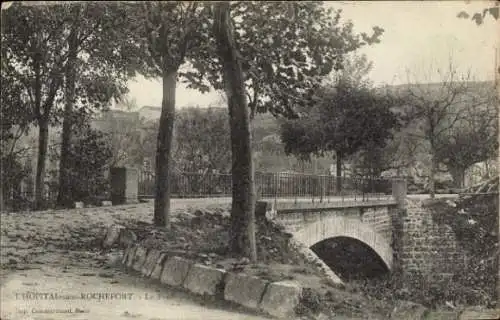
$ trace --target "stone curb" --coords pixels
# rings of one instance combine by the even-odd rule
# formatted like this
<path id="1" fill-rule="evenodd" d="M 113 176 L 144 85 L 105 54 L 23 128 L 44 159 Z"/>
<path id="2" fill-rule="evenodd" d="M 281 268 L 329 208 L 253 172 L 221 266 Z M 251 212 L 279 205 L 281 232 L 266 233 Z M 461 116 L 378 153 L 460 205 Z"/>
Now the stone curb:
<path id="1" fill-rule="evenodd" d="M 194 264 L 190 270 L 185 280 L 183 287 L 188 290 L 196 294 L 203 295 L 216 296 L 220 296 L 222 293 L 222 287 L 224 278 L 226 274 L 226 270 L 217 269 L 197 264 Z"/>
<path id="2" fill-rule="evenodd" d="M 258 310 L 263 296 L 268 285 L 268 281 L 263 280 L 257 277 L 249 276 L 243 274 L 229 273 L 226 279 L 224 293 L 224 300 L 230 301 L 254 310 Z"/>
<path id="3" fill-rule="evenodd" d="M 180 257 L 174 256 L 167 259 L 164 263 L 162 274 L 161 272 L 160 282 L 167 285 L 174 287 L 182 287 L 192 266 L 193 266 L 193 262 L 189 260 Z"/>
<path id="4" fill-rule="evenodd" d="M 295 314 L 295 310 L 300 302 L 300 294 L 303 290 L 297 283 L 287 282 L 269 282 L 260 278 L 247 275 L 228 272 L 223 270 L 195 263 L 193 261 L 176 256 L 171 256 L 155 249 L 149 249 L 139 245 L 130 245 L 124 252 L 121 261 L 126 268 L 139 272 L 142 276 L 157 280 L 168 286 L 186 290 L 196 295 L 209 296 L 238 304 L 248 309 L 282 319 L 291 319 Z"/>
<path id="5" fill-rule="evenodd" d="M 284 281 L 278 282 L 270 283 L 263 296 L 260 306 L 261 310 L 269 314 L 278 318 L 292 318 L 295 314 L 295 308 L 300 302 L 300 298 L 302 293 L 302 289 L 298 283 L 294 281 Z"/>

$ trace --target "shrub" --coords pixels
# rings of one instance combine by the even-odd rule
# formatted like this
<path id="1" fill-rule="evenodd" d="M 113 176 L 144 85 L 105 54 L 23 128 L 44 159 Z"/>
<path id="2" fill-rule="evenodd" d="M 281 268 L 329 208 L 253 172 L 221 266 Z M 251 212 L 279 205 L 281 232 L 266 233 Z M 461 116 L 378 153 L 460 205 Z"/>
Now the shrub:
<path id="1" fill-rule="evenodd" d="M 69 160 L 68 179 L 70 179 L 69 188 L 67 191 L 73 201 L 82 201 L 86 203 L 94 204 L 101 198 L 105 198 L 109 188 L 109 183 L 106 175 L 112 156 L 112 147 L 107 136 L 101 132 L 88 128 L 84 128 L 75 138 L 71 145 L 68 156 Z"/>

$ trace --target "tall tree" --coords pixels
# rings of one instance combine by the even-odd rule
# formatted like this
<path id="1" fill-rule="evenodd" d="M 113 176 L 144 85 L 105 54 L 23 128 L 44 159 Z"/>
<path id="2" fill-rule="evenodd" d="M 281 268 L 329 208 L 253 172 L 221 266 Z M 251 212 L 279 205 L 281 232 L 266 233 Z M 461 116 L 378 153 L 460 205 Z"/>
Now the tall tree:
<path id="1" fill-rule="evenodd" d="M 270 112 L 274 115 L 296 116 L 296 106 L 307 104 L 311 99 L 311 94 L 321 82 L 323 77 L 335 68 L 341 68 L 343 54 L 353 51 L 365 44 L 376 42 L 383 30 L 375 27 L 373 36 L 353 34 L 351 23 L 340 24 L 340 13 L 327 10 L 321 2 L 273 2 L 239 1 L 230 3 L 230 11 L 235 40 L 238 56 L 243 74 L 244 88 L 250 110 L 250 119 L 254 118 L 256 112 Z M 220 90 L 224 88 L 228 91 L 227 73 L 220 71 L 220 55 L 214 54 L 218 47 L 209 45 L 203 48 L 198 59 L 192 62 L 197 71 L 188 74 L 191 85 L 210 86 Z M 247 203 L 252 195 L 241 193 L 237 194 L 233 189 L 233 203 Z M 231 218 L 236 222 L 240 218 L 240 214 L 235 207 Z M 248 159 L 253 158 L 251 154 L 240 155 Z M 233 249 L 242 246 L 233 242 Z M 241 176 L 241 180 L 246 182 L 247 177 Z M 236 148 L 232 146 L 234 155 Z M 242 170 L 243 175 L 248 171 Z M 246 191 L 253 192 L 253 188 Z M 206 79 L 210 85 L 205 84 Z M 229 105 L 231 111 L 233 106 Z M 232 133 L 232 144 L 234 138 Z"/>
<path id="2" fill-rule="evenodd" d="M 397 116 L 390 110 L 397 102 L 389 95 L 383 94 L 363 85 L 357 85 L 347 78 L 339 79 L 335 87 L 326 87 L 317 93 L 318 100 L 315 106 L 304 111 L 300 119 L 285 121 L 281 126 L 281 138 L 285 145 L 285 151 L 302 157 L 308 157 L 312 154 L 322 154 L 326 152 L 334 152 L 337 165 L 337 189 L 341 190 L 342 163 L 344 158 L 355 153 L 359 150 L 385 146 L 386 142 L 392 135 L 392 129 L 399 125 Z"/>
<path id="3" fill-rule="evenodd" d="M 175 2 L 146 2 L 139 4 L 141 8 L 138 19 L 143 22 L 142 35 L 146 38 L 142 44 L 147 54 L 145 58 L 152 68 L 150 75 L 162 78 L 163 89 L 162 109 L 159 124 L 156 159 L 155 164 L 156 190 L 154 212 L 154 223 L 159 226 L 170 227 L 169 215 L 170 209 L 170 184 L 168 180 L 171 173 L 172 162 L 171 155 L 175 114 L 175 97 L 177 80 L 185 74 L 178 69 L 189 59 L 197 56 L 198 48 L 207 43 L 208 16 L 205 12 L 207 6 L 198 2 Z"/>
<path id="4" fill-rule="evenodd" d="M 11 195 L 11 190 L 16 188 L 24 176 L 24 172 L 21 170 L 20 157 L 27 151 L 26 148 L 19 146 L 19 142 L 29 131 L 29 127 L 32 122 L 33 117 L 26 93 L 21 83 L 19 83 L 9 68 L 3 67 L 7 62 L 2 55 L 1 81 L 0 136 L 0 182 L 0 211 L 5 210 L 7 198 Z"/>
<path id="5" fill-rule="evenodd" d="M 476 163 L 489 160 L 495 156 L 498 150 L 498 99 L 494 94 L 494 87 L 488 93 L 491 97 L 491 101 L 482 106 L 478 106 L 471 108 L 466 107 L 463 111 L 463 118 L 452 128 L 438 137 L 436 155 L 437 161 L 446 165 L 454 181 L 456 188 L 463 188 L 465 173 L 468 168 Z"/>
<path id="6" fill-rule="evenodd" d="M 71 165 L 66 155 L 69 150 L 74 119 L 73 111 L 74 107 L 90 112 L 107 107 L 113 98 L 119 100 L 127 90 L 126 85 L 127 78 L 133 76 L 135 72 L 143 70 L 143 64 L 139 59 L 142 55 L 136 46 L 138 39 L 134 38 L 134 24 L 130 24 L 130 17 L 127 13 L 127 4 L 119 3 L 74 3 L 70 5 L 71 9 L 68 19 L 68 56 L 65 66 L 64 97 L 65 101 L 63 119 L 59 181 L 58 204 L 62 206 L 67 206 L 73 202 L 66 191 L 71 183 L 69 178 Z"/>
<path id="7" fill-rule="evenodd" d="M 63 150 L 68 149 L 71 132 L 72 111 L 74 104 L 88 112 L 92 109 L 106 104 L 112 96 L 120 95 L 124 90 L 124 72 L 117 76 L 115 61 L 122 61 L 124 57 L 135 57 L 130 51 L 124 53 L 123 47 L 128 49 L 134 46 L 115 46 L 117 38 L 125 44 L 130 42 L 116 36 L 116 23 L 120 21 L 124 25 L 122 12 L 117 12 L 118 4 L 107 4 L 85 3 L 25 6 L 21 3 L 15 3 L 6 10 L 2 11 L 3 19 L 2 42 L 2 56 L 8 61 L 5 65 L 22 85 L 28 99 L 33 115 L 33 123 L 39 127 L 37 166 L 35 188 L 35 207 L 39 207 L 42 203 L 48 142 L 49 125 L 59 125 L 62 119 L 67 119 L 63 125 Z M 61 189 L 60 196 L 64 195 L 65 186 L 68 182 L 65 176 L 67 162 L 65 156 L 66 152 L 62 152 L 63 158 L 61 162 Z M 121 85 L 116 85 L 117 78 L 121 81 Z M 114 16 L 110 17 L 110 12 L 115 12 Z M 98 36 L 99 32 L 108 36 Z M 125 36 L 132 33 L 122 32 Z M 116 10 L 108 10 L 114 6 Z M 62 111 L 62 104 L 66 110 Z M 106 18 L 108 23 L 103 23 Z"/>
<path id="8" fill-rule="evenodd" d="M 469 75 L 459 76 L 451 61 L 447 70 L 443 72 L 439 71 L 441 79 L 441 83 L 415 83 L 410 80 L 408 85 L 403 86 L 397 89 L 406 109 L 406 116 L 409 120 L 417 123 L 416 130 L 412 135 L 429 145 L 430 167 L 428 171 L 428 181 L 431 198 L 435 198 L 435 177 L 438 171 L 439 162 L 436 155 L 440 146 L 438 142 L 457 125 L 457 123 L 466 116 L 464 112 L 466 108 L 475 108 L 485 104 L 488 98 L 478 93 L 478 89 L 481 85 L 470 81 Z"/>
<path id="9" fill-rule="evenodd" d="M 75 4 L 72 9 L 71 12 L 73 22 L 70 28 L 70 32 L 68 38 L 68 57 L 65 70 L 65 86 L 64 91 L 65 99 L 64 116 L 62 132 L 62 137 L 60 157 L 59 182 L 59 189 L 57 201 L 58 205 L 67 206 L 71 203 L 71 196 L 66 192 L 71 183 L 69 177 L 69 165 L 68 160 L 71 135 L 73 111 L 73 105 L 75 97 L 77 59 L 79 43 L 79 28 L 81 11 L 80 4 Z"/>
<path id="10" fill-rule="evenodd" d="M 53 107 L 61 99 L 60 90 L 63 82 L 64 66 L 68 53 L 65 49 L 66 40 L 68 36 L 64 26 L 67 15 L 66 8 L 61 6 L 50 8 L 42 6 L 22 7 L 20 3 L 15 3 L 6 10 L 2 10 L 2 59 L 8 62 L 1 67 L 9 68 L 9 73 L 13 74 L 16 80 L 22 84 L 28 97 L 33 116 L 33 120 L 39 129 L 37 162 L 35 188 L 35 208 L 40 207 L 43 199 L 45 168 L 48 141 L 49 125 L 53 117 Z"/>
<path id="11" fill-rule="evenodd" d="M 245 94 L 244 77 L 232 27 L 232 21 L 230 17 L 230 2 L 220 2 L 214 5 L 214 33 L 217 43 L 218 54 L 222 65 L 223 80 L 225 85 L 230 118 L 232 162 L 232 182 L 231 239 L 232 251 L 236 253 L 242 252 L 254 262 L 257 260 L 257 255 L 255 235 L 255 201 L 254 172 L 251 145 L 250 117 Z"/>

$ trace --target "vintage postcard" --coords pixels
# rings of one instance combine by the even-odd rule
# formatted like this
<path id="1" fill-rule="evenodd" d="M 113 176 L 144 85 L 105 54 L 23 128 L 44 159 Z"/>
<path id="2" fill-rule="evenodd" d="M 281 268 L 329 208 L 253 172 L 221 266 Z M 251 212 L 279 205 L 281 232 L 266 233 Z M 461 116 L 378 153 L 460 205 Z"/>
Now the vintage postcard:
<path id="1" fill-rule="evenodd" d="M 0 320 L 99 319 L 183 320 L 222 319 L 381 319 L 500 319 L 498 114 L 500 103 L 500 1 L 2 1 L 1 19 L 0 186 Z"/>

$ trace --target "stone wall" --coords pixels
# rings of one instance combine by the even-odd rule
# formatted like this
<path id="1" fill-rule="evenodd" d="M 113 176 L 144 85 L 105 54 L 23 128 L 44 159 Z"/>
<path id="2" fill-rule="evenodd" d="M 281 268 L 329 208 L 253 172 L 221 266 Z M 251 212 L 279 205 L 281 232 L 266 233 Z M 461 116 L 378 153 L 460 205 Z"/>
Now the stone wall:
<path id="1" fill-rule="evenodd" d="M 446 225 L 438 225 L 433 221 L 431 212 L 427 209 L 423 207 L 423 202 L 419 201 L 408 201 L 405 213 L 401 218 L 402 226 L 399 242 L 399 262 L 403 275 L 411 277 L 416 273 L 425 274 L 437 280 L 444 280 L 449 279 L 463 268 L 464 264 L 465 253 L 458 243 L 452 228 Z"/>
<path id="2" fill-rule="evenodd" d="M 387 207 L 372 207 L 370 208 L 365 208 L 361 209 L 362 211 L 362 222 L 369 224 L 375 231 L 381 234 L 389 241 L 392 239 L 392 222 L 390 209 Z"/>

